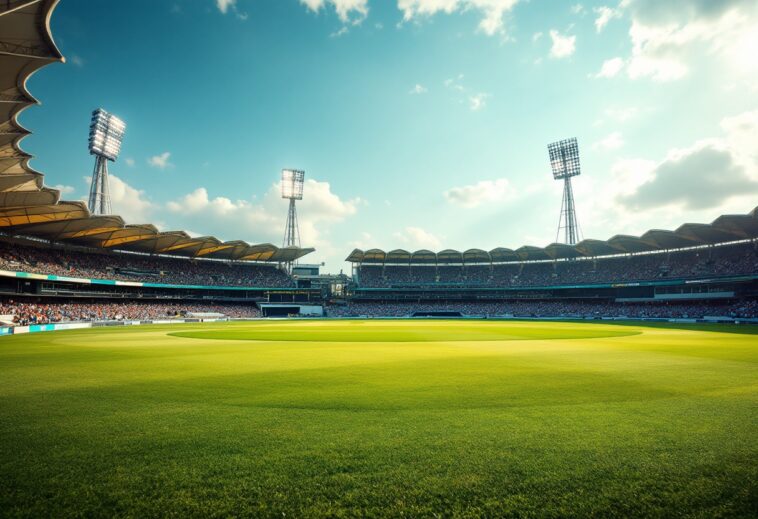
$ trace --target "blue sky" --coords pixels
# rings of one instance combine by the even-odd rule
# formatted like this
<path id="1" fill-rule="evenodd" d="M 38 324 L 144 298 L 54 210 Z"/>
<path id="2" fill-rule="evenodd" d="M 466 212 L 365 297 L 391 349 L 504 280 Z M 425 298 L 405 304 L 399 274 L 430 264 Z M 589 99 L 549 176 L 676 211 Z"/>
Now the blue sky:
<path id="1" fill-rule="evenodd" d="M 84 198 L 93 162 L 86 149 L 89 112 L 100 106 L 122 117 L 128 125 L 121 156 L 111 168 L 114 211 L 133 223 L 154 223 L 164 230 L 181 229 L 222 238 L 281 244 L 287 203 L 278 198 L 276 185 L 282 167 L 305 168 L 308 182 L 300 211 L 302 242 L 318 249 L 308 260 L 327 263 L 328 270 L 338 271 L 352 248 L 459 249 L 548 245 L 555 237 L 562 188 L 550 176 L 546 143 L 570 136 L 579 138 L 584 172 L 574 185 L 583 237 L 605 239 L 617 233 L 639 234 L 649 228 L 673 228 L 686 221 L 708 222 L 723 212 L 744 213 L 758 205 L 758 75 L 754 55 L 758 45 L 758 10 L 753 2 L 738 0 L 624 0 L 617 2 L 561 2 L 554 0 L 133 0 L 129 2 L 62 0 L 52 19 L 53 34 L 68 63 L 48 67 L 30 79 L 29 88 L 44 106 L 24 111 L 20 121 L 35 133 L 22 146 L 36 156 L 32 166 L 46 174 L 46 184 L 60 187 L 68 200 Z"/>

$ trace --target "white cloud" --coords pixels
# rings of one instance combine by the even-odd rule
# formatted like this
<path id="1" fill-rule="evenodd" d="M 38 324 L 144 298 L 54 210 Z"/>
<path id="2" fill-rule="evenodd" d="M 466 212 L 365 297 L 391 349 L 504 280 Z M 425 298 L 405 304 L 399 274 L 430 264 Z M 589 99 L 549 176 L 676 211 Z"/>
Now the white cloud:
<path id="1" fill-rule="evenodd" d="M 409 226 L 399 232 L 394 233 L 393 236 L 398 242 L 411 249 L 423 249 L 438 250 L 441 244 L 440 239 L 433 234 L 419 227 Z"/>
<path id="2" fill-rule="evenodd" d="M 216 4 L 221 13 L 226 14 L 230 8 L 233 9 L 236 5 L 236 0 L 216 0 Z"/>
<path id="3" fill-rule="evenodd" d="M 335 38 L 337 38 L 345 35 L 349 33 L 349 31 L 348 26 L 344 25 L 339 29 L 339 30 L 335 31 L 330 34 L 330 37 Z"/>
<path id="4" fill-rule="evenodd" d="M 532 35 L 532 41 L 535 42 L 539 41 L 543 35 L 543 33 L 541 32 L 537 32 Z"/>
<path id="5" fill-rule="evenodd" d="M 574 14 L 580 14 L 584 12 L 584 6 L 581 4 L 576 4 L 571 7 L 571 12 Z"/>
<path id="6" fill-rule="evenodd" d="M 300 0 L 308 9 L 314 12 L 318 12 L 323 7 L 328 4 L 333 6 L 340 20 L 344 23 L 350 23 L 354 25 L 360 24 L 368 15 L 368 0 Z"/>
<path id="7" fill-rule="evenodd" d="M 504 18 L 520 0 L 397 0 L 398 9 L 403 13 L 403 20 L 407 22 L 417 20 L 423 17 L 429 17 L 439 13 L 451 14 L 457 12 L 476 11 L 482 15 L 477 29 L 490 36 L 497 34 L 504 34 Z"/>
<path id="8" fill-rule="evenodd" d="M 613 18 L 617 18 L 621 17 L 622 13 L 620 10 L 611 8 L 606 6 L 602 6 L 592 9 L 597 15 L 595 21 L 595 26 L 598 33 L 602 31 L 605 27 Z"/>
<path id="9" fill-rule="evenodd" d="M 714 145 L 705 144 L 682 150 L 674 150 L 651 172 L 651 177 L 631 194 L 621 197 L 619 201 L 634 210 L 671 206 L 680 206 L 686 209 L 705 209 L 717 207 L 733 197 L 758 192 L 758 181 L 750 178 L 743 167 L 738 164 L 730 151 Z"/>
<path id="10" fill-rule="evenodd" d="M 695 141 L 688 146 L 672 149 L 658 156 L 623 156 L 616 160 L 607 173 L 599 170 L 592 174 L 579 176 L 573 186 L 577 203 L 577 209 L 585 237 L 603 239 L 617 233 L 638 235 L 651 228 L 674 229 L 686 222 L 709 222 L 721 214 L 747 213 L 755 207 L 758 194 L 758 109 L 722 119 L 719 132 L 715 136 Z M 550 186 L 555 200 L 560 201 L 560 186 Z"/>
<path id="11" fill-rule="evenodd" d="M 619 57 L 615 57 L 604 61 L 599 72 L 591 76 L 593 77 L 600 78 L 612 78 L 616 76 L 624 67 L 624 63 L 623 59 Z"/>
<path id="12" fill-rule="evenodd" d="M 111 198 L 112 210 L 113 214 L 120 216 L 124 219 L 126 223 L 133 224 L 153 223 L 152 218 L 156 206 L 151 202 L 147 198 L 144 191 L 134 188 L 117 176 L 112 173 L 109 176 L 109 190 Z M 83 177 L 88 190 L 91 183 L 91 177 Z"/>
<path id="13" fill-rule="evenodd" d="M 135 163 L 135 161 L 133 158 L 129 157 L 126 157 L 124 161 L 128 167 L 134 167 Z"/>
<path id="14" fill-rule="evenodd" d="M 469 185 L 454 187 L 444 192 L 443 194 L 447 201 L 453 204 L 467 208 L 474 208 L 486 202 L 501 202 L 513 195 L 513 190 L 510 185 L 508 180 L 504 178 L 493 180 L 485 180 Z"/>
<path id="15" fill-rule="evenodd" d="M 612 228 L 616 232 L 640 234 L 649 228 L 674 228 L 686 221 L 709 221 L 721 214 L 746 212 L 755 207 L 755 198 L 758 193 L 758 110 L 754 110 L 721 120 L 721 136 L 698 140 L 688 147 L 671 149 L 659 160 L 640 157 L 633 158 L 627 157 L 616 160 L 607 178 L 592 176 L 582 177 L 576 186 L 584 190 L 577 198 L 585 201 L 577 206 L 587 211 L 581 222 L 589 222 L 597 228 Z"/>
<path id="16" fill-rule="evenodd" d="M 415 84 L 415 85 L 409 92 L 410 94 L 417 95 L 424 94 L 428 92 L 427 88 L 420 84 Z"/>
<path id="17" fill-rule="evenodd" d="M 154 167 L 161 169 L 165 169 L 174 165 L 169 161 L 171 154 L 170 152 L 164 152 L 158 155 L 153 156 L 148 159 L 148 164 Z"/>
<path id="18" fill-rule="evenodd" d="M 576 36 L 561 35 L 557 30 L 552 30 L 549 32 L 552 42 L 550 53 L 550 57 L 558 59 L 568 57 L 574 54 L 575 50 Z"/>
<path id="19" fill-rule="evenodd" d="M 620 132 L 616 131 L 599 140 L 592 144 L 592 149 L 599 150 L 614 150 L 618 149 L 622 147 L 624 143 L 623 137 Z"/>
<path id="20" fill-rule="evenodd" d="M 216 0 L 216 5 L 219 10 L 222 14 L 226 14 L 229 12 L 233 13 L 239 19 L 244 21 L 248 19 L 248 14 L 244 12 L 240 12 L 237 8 L 237 0 Z M 172 12 L 178 12 L 180 11 L 172 9 Z M 179 7 L 175 3 L 175 8 Z"/>
<path id="21" fill-rule="evenodd" d="M 629 32 L 632 44 L 632 52 L 628 62 L 627 73 L 631 79 L 647 78 L 661 82 L 677 80 L 688 74 L 691 62 L 697 61 L 702 68 L 703 56 L 714 56 L 720 64 L 731 66 L 734 73 L 754 73 L 757 69 L 753 48 L 745 47 L 744 42 L 756 41 L 758 28 L 758 5 L 752 0 L 668 0 L 664 2 L 649 0 L 627 0 L 622 4 L 631 14 L 632 24 Z M 740 65 L 740 61 L 753 63 L 746 69 Z"/>
<path id="22" fill-rule="evenodd" d="M 80 68 L 84 66 L 85 62 L 81 56 L 75 54 L 71 56 L 71 63 Z"/>
<path id="23" fill-rule="evenodd" d="M 469 106 L 470 110 L 474 111 L 478 111 L 482 109 L 486 106 L 486 101 L 490 94 L 484 93 L 478 93 L 468 97 L 469 102 Z"/>
<path id="24" fill-rule="evenodd" d="M 287 211 L 285 201 L 281 199 L 281 185 L 275 182 L 260 200 L 250 199 L 233 200 L 223 196 L 210 197 L 206 187 L 200 187 L 178 199 L 167 203 L 167 210 L 180 218 L 182 226 L 199 230 L 205 234 L 227 235 L 231 232 L 237 232 L 241 229 L 247 229 L 250 235 L 242 238 L 257 242 L 268 241 L 279 244 L 283 235 Z M 344 200 L 332 192 L 330 183 L 307 179 L 304 186 L 304 199 L 297 203 L 301 241 L 303 245 L 330 249 L 331 245 L 325 237 L 328 233 L 330 226 L 356 214 L 363 200 L 359 198 Z M 232 236 L 223 236 L 228 239 Z"/>

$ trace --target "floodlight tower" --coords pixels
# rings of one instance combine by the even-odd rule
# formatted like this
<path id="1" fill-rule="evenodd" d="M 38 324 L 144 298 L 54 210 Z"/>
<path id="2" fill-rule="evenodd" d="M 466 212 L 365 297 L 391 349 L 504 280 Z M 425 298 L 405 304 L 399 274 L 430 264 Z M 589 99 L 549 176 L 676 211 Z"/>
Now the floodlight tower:
<path id="1" fill-rule="evenodd" d="M 291 169 L 283 169 L 281 180 L 281 198 L 289 200 L 289 207 L 284 237 L 283 242 L 283 246 L 293 246 L 300 247 L 300 242 L 299 229 L 297 219 L 296 204 L 296 200 L 302 200 L 303 196 L 304 171 Z"/>
<path id="2" fill-rule="evenodd" d="M 557 243 L 562 229 L 564 232 L 564 243 L 574 245 L 579 241 L 581 233 L 575 210 L 575 206 L 571 182 L 571 178 L 581 173 L 577 138 L 571 138 L 552 143 L 548 145 L 549 156 L 554 179 L 564 181 L 564 189 L 561 209 L 556 239 Z"/>
<path id="3" fill-rule="evenodd" d="M 108 170 L 107 161 L 115 161 L 119 153 L 126 126 L 122 120 L 101 108 L 93 111 L 92 116 L 89 135 L 89 148 L 90 154 L 96 156 L 89 197 L 88 206 L 91 213 L 96 215 L 111 214 L 111 203 L 109 191 Z"/>

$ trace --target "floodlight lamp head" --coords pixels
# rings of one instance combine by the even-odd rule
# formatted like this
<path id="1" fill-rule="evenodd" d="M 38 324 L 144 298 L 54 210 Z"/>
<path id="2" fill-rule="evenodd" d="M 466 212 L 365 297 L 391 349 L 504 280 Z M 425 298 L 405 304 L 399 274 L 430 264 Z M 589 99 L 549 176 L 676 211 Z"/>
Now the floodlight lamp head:
<path id="1" fill-rule="evenodd" d="M 580 175 L 581 171 L 579 156 L 578 143 L 576 138 L 571 138 L 551 143 L 548 145 L 548 149 L 551 166 L 554 179 L 564 179 Z"/>
<path id="2" fill-rule="evenodd" d="M 303 197 L 304 171 L 291 169 L 282 169 L 281 186 L 281 195 L 283 199 L 298 200 L 302 200 Z"/>
<path id="3" fill-rule="evenodd" d="M 89 135 L 89 146 L 90 154 L 103 157 L 111 161 L 115 161 L 120 151 L 121 144 L 126 126 L 124 122 L 119 118 L 100 108 L 93 111 L 92 116 Z"/>

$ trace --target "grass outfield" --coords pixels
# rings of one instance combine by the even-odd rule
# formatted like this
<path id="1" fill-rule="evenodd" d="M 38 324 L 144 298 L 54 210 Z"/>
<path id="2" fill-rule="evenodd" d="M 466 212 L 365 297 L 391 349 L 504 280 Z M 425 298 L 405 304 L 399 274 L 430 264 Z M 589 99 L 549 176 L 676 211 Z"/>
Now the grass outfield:
<path id="1" fill-rule="evenodd" d="M 687 329 L 584 323 L 433 321 L 279 321 L 98 329 L 0 338 L 0 515 L 7 516 L 332 516 L 631 516 L 754 517 L 758 512 L 758 336 L 753 328 L 698 327 Z"/>

